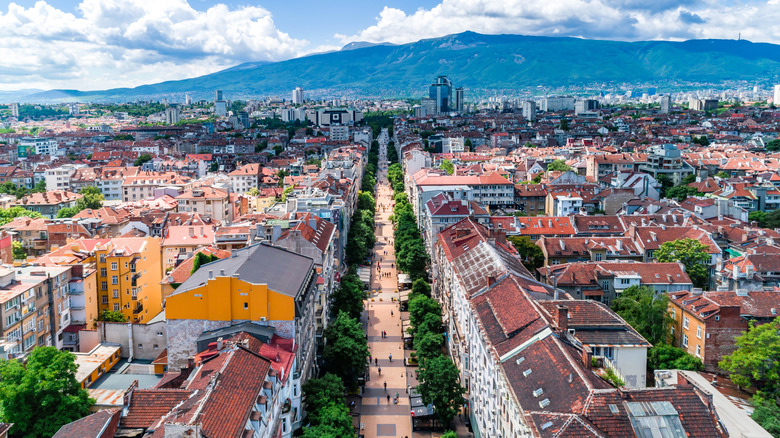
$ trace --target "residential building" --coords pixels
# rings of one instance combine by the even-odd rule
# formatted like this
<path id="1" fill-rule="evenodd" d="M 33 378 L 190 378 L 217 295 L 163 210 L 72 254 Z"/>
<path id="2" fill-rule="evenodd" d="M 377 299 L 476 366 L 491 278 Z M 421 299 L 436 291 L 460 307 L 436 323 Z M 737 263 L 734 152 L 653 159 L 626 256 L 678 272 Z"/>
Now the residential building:
<path id="1" fill-rule="evenodd" d="M 292 92 L 292 104 L 295 105 L 300 105 L 304 103 L 304 92 L 303 88 L 299 87 L 296 87 Z"/>
<path id="2" fill-rule="evenodd" d="M 52 438 L 114 438 L 119 423 L 121 411 L 120 409 L 104 409 L 80 419 L 62 426 Z"/>
<path id="3" fill-rule="evenodd" d="M 166 272 L 176 266 L 182 261 L 190 257 L 194 254 L 197 249 L 215 244 L 215 227 L 208 225 L 182 225 L 180 226 L 169 226 L 167 229 L 161 244 L 162 256 L 162 270 Z"/>
<path id="4" fill-rule="evenodd" d="M 603 261 L 599 262 L 578 262 L 547 266 L 537 269 L 543 281 L 564 291 L 576 299 L 590 299 L 602 302 L 609 305 L 616 298 L 627 288 L 633 286 L 648 286 L 657 294 L 669 292 L 684 291 L 690 291 L 693 286 L 681 263 L 653 263 L 614 261 Z"/>
<path id="5" fill-rule="evenodd" d="M 657 180 L 662 175 L 666 176 L 676 185 L 681 184 L 683 179 L 694 172 L 692 167 L 682 160 L 681 152 L 674 144 L 667 144 L 654 148 L 653 152 L 647 156 L 647 163 L 639 165 L 639 171 L 650 175 Z"/>
<path id="6" fill-rule="evenodd" d="M 242 166 L 228 174 L 230 181 L 232 191 L 239 194 L 244 194 L 248 192 L 253 188 L 258 188 L 260 177 L 262 173 L 262 166 L 258 163 L 251 163 Z"/>
<path id="7" fill-rule="evenodd" d="M 674 292 L 669 294 L 669 312 L 674 321 L 671 328 L 673 344 L 702 360 L 706 370 L 714 372 L 723 372 L 718 365 L 723 358 L 736 350 L 735 338 L 748 330 L 750 321 L 760 324 L 770 322 L 776 318 L 780 307 L 780 295 L 776 290 L 766 291 L 749 291 L 742 288 L 735 291 L 705 291 L 695 290 L 687 292 Z"/>
<path id="8" fill-rule="evenodd" d="M 523 102 L 522 113 L 523 117 L 527 119 L 530 122 L 535 122 L 536 120 L 537 106 L 535 101 L 528 100 Z"/>
<path id="9" fill-rule="evenodd" d="M 543 236 L 535 243 L 542 249 L 545 259 L 545 266 L 588 261 L 625 260 L 643 261 L 643 253 L 637 247 L 633 240 L 627 237 L 564 237 L 552 238 Z"/>
<path id="10" fill-rule="evenodd" d="M 203 216 L 207 216 L 215 220 L 226 223 L 232 223 L 234 216 L 234 210 L 229 191 L 207 186 L 187 190 L 175 198 L 178 202 L 177 207 L 177 212 L 197 213 Z"/>
<path id="11" fill-rule="evenodd" d="M 43 217 L 51 219 L 56 218 L 59 211 L 64 208 L 74 207 L 79 199 L 84 196 L 64 190 L 53 190 L 51 191 L 33 193 L 24 197 L 12 205 L 17 206 L 40 213 Z"/>
<path id="12" fill-rule="evenodd" d="M 281 336 L 294 340 L 297 347 L 296 360 L 299 365 L 300 378 L 303 382 L 315 373 L 315 310 L 317 299 L 313 290 L 316 283 L 316 273 L 313 259 L 264 243 L 233 251 L 232 257 L 213 262 L 197 271 L 174 291 L 166 300 L 166 316 L 168 324 L 168 353 L 169 367 L 175 369 L 185 366 L 189 357 L 197 353 L 195 340 L 205 330 L 221 329 L 247 321 L 264 326 L 272 327 Z"/>
<path id="13" fill-rule="evenodd" d="M 664 95 L 660 97 L 660 111 L 658 111 L 662 114 L 669 114 L 671 107 L 671 96 L 669 95 Z"/>
<path id="14" fill-rule="evenodd" d="M 181 118 L 179 106 L 175 105 L 171 105 L 165 109 L 165 123 L 168 125 L 174 125 L 180 122 Z"/>

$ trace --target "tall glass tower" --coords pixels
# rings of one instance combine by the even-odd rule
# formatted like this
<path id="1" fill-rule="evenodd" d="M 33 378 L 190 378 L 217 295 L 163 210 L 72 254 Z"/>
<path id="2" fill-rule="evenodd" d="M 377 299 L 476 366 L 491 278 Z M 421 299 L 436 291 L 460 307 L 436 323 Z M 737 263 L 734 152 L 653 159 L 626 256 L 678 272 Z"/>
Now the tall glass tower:
<path id="1" fill-rule="evenodd" d="M 437 114 L 441 114 L 449 112 L 451 110 L 450 105 L 452 101 L 452 82 L 445 76 L 439 76 L 435 83 L 431 84 L 429 88 L 429 98 L 434 99 L 436 106 L 436 110 Z"/>

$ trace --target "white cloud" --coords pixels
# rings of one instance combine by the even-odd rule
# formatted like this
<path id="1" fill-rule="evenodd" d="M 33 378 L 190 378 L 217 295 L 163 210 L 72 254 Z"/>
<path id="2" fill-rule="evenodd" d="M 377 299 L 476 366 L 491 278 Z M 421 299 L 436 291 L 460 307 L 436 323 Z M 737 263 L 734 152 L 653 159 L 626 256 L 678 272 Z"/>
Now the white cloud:
<path id="1" fill-rule="evenodd" d="M 232 8 L 219 3 L 205 11 L 194 10 L 186 0 L 83 0 L 73 13 L 62 11 L 40 0 L 29 8 L 10 3 L 7 12 L 0 11 L 0 26 L 4 36 L 0 42 L 0 88 L 17 89 L 30 87 L 96 89 L 131 86 L 204 74 L 247 61 L 276 61 L 300 55 L 310 43 L 292 37 L 276 28 L 270 12 L 258 6 Z"/>
<path id="2" fill-rule="evenodd" d="M 770 25 L 780 20 L 780 0 L 747 0 L 739 2 L 720 0 L 547 0 L 542 2 L 527 0 L 442 0 L 439 4 L 429 9 L 422 8 L 408 14 L 399 9 L 386 7 L 380 12 L 375 24 L 353 35 L 336 34 L 335 38 L 343 43 L 354 41 L 405 43 L 469 30 L 489 34 L 505 33 L 552 36 L 571 36 L 600 39 L 631 40 L 661 39 L 672 40 L 699 38 L 735 38 L 740 31 L 743 38 L 766 42 L 780 43 L 780 27 Z"/>

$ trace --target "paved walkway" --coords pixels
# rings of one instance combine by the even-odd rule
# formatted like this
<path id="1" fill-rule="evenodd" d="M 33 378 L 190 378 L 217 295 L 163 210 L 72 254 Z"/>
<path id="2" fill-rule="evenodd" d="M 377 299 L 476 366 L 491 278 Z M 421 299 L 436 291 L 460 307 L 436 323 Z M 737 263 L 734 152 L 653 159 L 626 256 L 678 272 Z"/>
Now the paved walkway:
<path id="1" fill-rule="evenodd" d="M 400 314 L 397 302 L 393 300 L 398 297 L 394 252 L 392 243 L 393 235 L 393 227 L 388 218 L 392 211 L 392 191 L 389 187 L 387 178 L 386 139 L 380 139 L 380 152 L 379 169 L 377 173 L 377 193 L 376 234 L 377 240 L 372 261 L 372 281 L 364 319 L 372 362 L 368 372 L 370 376 L 363 393 L 361 409 L 361 422 L 364 428 L 361 432 L 366 438 L 383 437 L 412 437 L 409 405 L 402 339 Z M 395 393 L 399 394 L 398 403 L 394 403 Z M 382 337 L 382 332 L 386 332 L 386 337 Z"/>

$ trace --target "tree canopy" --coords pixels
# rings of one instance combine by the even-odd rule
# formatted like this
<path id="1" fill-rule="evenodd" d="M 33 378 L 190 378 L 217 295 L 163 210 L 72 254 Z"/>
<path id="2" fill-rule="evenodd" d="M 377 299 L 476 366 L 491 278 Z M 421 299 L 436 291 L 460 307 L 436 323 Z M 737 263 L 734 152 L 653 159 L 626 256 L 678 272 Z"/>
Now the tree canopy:
<path id="1" fill-rule="evenodd" d="M 440 167 L 443 170 L 449 175 L 452 175 L 454 172 L 454 167 L 453 163 L 449 160 L 446 159 L 441 162 Z"/>
<path id="2" fill-rule="evenodd" d="M 566 164 L 565 160 L 561 159 L 556 159 L 548 164 L 547 169 L 547 171 L 558 171 L 565 172 L 573 169 L 568 165 Z"/>
<path id="3" fill-rule="evenodd" d="M 0 403 L 2 407 L 2 422 L 14 423 L 12 432 L 13 436 L 28 437 L 52 437 L 62 425 L 76 420 L 89 414 L 89 408 L 95 403 L 75 378 L 77 368 L 74 355 L 66 351 L 60 351 L 53 347 L 42 346 L 34 348 L 28 357 L 27 362 L 23 363 L 15 359 L 0 361 Z"/>
<path id="4" fill-rule="evenodd" d="M 625 289 L 612 303 L 611 308 L 653 345 L 668 342 L 669 331 L 673 320 L 668 312 L 668 297 L 663 294 L 656 295 L 652 289 L 646 286 L 632 286 Z"/>
<path id="5" fill-rule="evenodd" d="M 756 326 L 755 321 L 751 321 L 748 331 L 735 339 L 737 348 L 732 354 L 725 356 L 719 364 L 720 368 L 728 371 L 733 382 L 743 387 L 753 386 L 767 393 L 772 399 L 780 396 L 780 318 L 776 318 L 771 322 Z"/>
<path id="6" fill-rule="evenodd" d="M 542 267 L 545 259 L 543 250 L 537 245 L 527 236 L 510 236 L 506 238 L 517 250 L 521 258 L 523 264 L 532 274 L 536 272 L 536 269 Z"/>
<path id="7" fill-rule="evenodd" d="M 651 370 L 662 369 L 675 369 L 697 371 L 703 370 L 703 364 L 701 360 L 682 349 L 668 344 L 661 343 L 648 350 L 648 365 Z"/>
<path id="8" fill-rule="evenodd" d="M 36 212 L 25 209 L 22 207 L 16 206 L 10 208 L 4 209 L 0 209 L 0 225 L 4 225 L 8 223 L 13 221 L 15 218 L 24 216 L 34 219 L 43 217 L 39 212 Z"/>
<path id="9" fill-rule="evenodd" d="M 691 279 L 694 286 L 701 288 L 707 288 L 709 281 L 708 266 L 711 257 L 708 251 L 708 247 L 697 240 L 687 238 L 670 241 L 662 243 L 654 255 L 658 262 L 679 262 L 683 264 L 686 272 Z"/>
<path id="10" fill-rule="evenodd" d="M 345 312 L 339 312 L 337 318 L 332 321 L 325 334 L 327 342 L 323 352 L 323 358 L 327 361 L 329 370 L 341 378 L 349 387 L 356 382 L 358 377 L 363 375 L 369 353 L 366 339 L 361 324 L 356 319 L 352 318 Z"/>
<path id="11" fill-rule="evenodd" d="M 465 389 L 460 384 L 458 367 L 446 356 L 440 355 L 425 361 L 421 364 L 417 374 L 420 382 L 418 388 L 424 404 L 433 404 L 437 415 L 446 428 L 458 412 L 460 407 L 464 403 L 463 396 Z"/>

